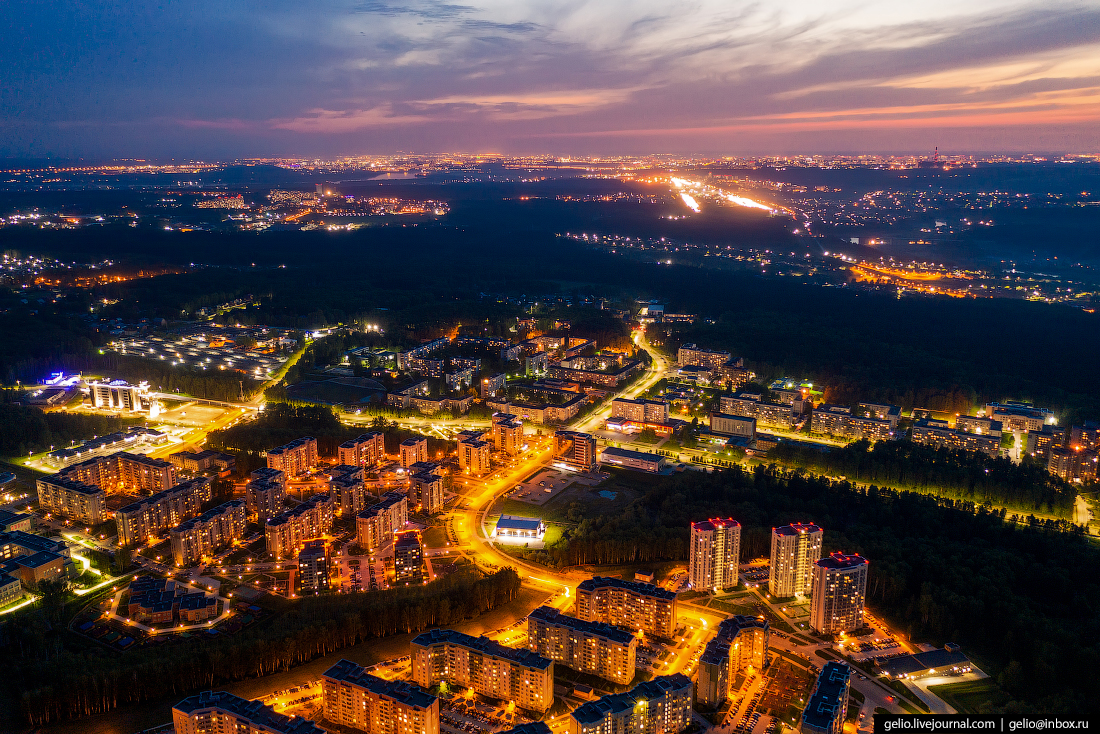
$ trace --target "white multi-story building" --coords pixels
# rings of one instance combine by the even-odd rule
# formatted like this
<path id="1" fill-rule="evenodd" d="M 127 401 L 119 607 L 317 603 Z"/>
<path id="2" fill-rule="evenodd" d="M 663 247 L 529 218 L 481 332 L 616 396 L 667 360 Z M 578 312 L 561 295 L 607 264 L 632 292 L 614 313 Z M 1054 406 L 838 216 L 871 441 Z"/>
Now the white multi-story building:
<path id="1" fill-rule="evenodd" d="M 587 621 L 565 615 L 553 607 L 543 606 L 532 611 L 528 617 L 528 650 L 580 672 L 593 674 L 622 685 L 629 684 L 635 676 L 636 654 L 639 638 L 630 632 L 605 623 Z"/>
<path id="2" fill-rule="evenodd" d="M 741 524 L 731 518 L 716 518 L 705 521 L 692 523 L 689 556 L 689 578 L 693 589 L 700 591 L 714 591 L 736 586 L 738 581 Z"/>
<path id="3" fill-rule="evenodd" d="M 835 552 L 813 563 L 810 614 L 810 626 L 819 633 L 832 634 L 863 628 L 863 612 L 865 600 L 869 565 L 867 560 L 858 555 L 847 555 L 840 552 Z"/>
<path id="4" fill-rule="evenodd" d="M 609 695 L 584 704 L 573 711 L 569 720 L 568 734 L 677 734 L 692 723 L 692 681 L 681 673 L 668 676 L 660 676 L 638 685 L 628 692 Z"/>
<path id="5" fill-rule="evenodd" d="M 769 590 L 772 595 L 779 597 L 786 597 L 809 594 L 811 590 L 813 564 L 821 558 L 823 530 L 814 524 L 793 523 L 785 526 L 773 528 L 771 538 L 771 553 L 769 573 Z"/>
<path id="6" fill-rule="evenodd" d="M 438 699 L 421 688 L 401 680 L 385 680 L 366 673 L 362 667 L 348 660 L 341 660 L 326 671 L 322 677 L 323 712 L 326 719 L 336 724 L 375 734 L 439 734 L 439 708 Z"/>

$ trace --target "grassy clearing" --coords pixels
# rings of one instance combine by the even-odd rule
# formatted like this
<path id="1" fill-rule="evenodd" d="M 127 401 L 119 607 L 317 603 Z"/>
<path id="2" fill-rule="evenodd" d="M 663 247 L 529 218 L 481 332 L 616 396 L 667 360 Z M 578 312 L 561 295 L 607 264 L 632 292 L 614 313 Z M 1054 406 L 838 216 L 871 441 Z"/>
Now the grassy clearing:
<path id="1" fill-rule="evenodd" d="M 929 686 L 928 690 L 937 696 L 961 713 L 978 714 L 983 703 L 990 703 L 996 706 L 1008 701 L 1008 697 L 990 677 L 985 679 Z"/>

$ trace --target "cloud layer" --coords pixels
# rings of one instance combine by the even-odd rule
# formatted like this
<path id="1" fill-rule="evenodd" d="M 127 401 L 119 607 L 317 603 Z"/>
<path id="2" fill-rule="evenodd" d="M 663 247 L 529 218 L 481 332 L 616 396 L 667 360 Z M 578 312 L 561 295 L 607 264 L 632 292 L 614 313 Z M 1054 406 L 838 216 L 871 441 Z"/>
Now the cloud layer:
<path id="1" fill-rule="evenodd" d="M 740 153 L 922 148 L 1096 150 L 1100 136 L 1100 4 L 923 0 L 919 3 L 702 0 L 479 0 L 459 1 L 313 0 L 309 2 L 44 0 L 0 5 L 0 153 L 15 155 L 233 156 L 355 154 L 403 149 L 520 152 L 646 152 Z"/>

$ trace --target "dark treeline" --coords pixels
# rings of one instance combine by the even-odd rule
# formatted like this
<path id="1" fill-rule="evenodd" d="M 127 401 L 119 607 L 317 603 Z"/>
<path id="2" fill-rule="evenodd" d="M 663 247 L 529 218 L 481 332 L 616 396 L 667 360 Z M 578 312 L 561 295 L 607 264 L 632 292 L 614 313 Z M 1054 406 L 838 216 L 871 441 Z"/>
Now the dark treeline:
<path id="1" fill-rule="evenodd" d="M 35 407 L 23 406 L 10 403 L 5 400 L 13 395 L 13 391 L 4 390 L 3 395 L 4 402 L 0 402 L 0 455 L 24 455 L 30 452 L 49 450 L 51 446 L 60 447 L 68 446 L 72 442 L 110 433 L 123 429 L 129 422 L 113 416 L 54 412 L 47 413 Z"/>
<path id="2" fill-rule="evenodd" d="M 515 599 L 522 581 L 510 567 L 485 578 L 474 572 L 454 574 L 425 586 L 301 599 L 293 607 L 262 627 L 230 637 L 221 636 L 206 641 L 190 641 L 156 649 L 141 649 L 119 655 L 96 649 L 84 652 L 60 651 L 53 641 L 57 633 L 43 635 L 42 621 L 34 613 L 19 615 L 9 625 L 2 650 L 5 679 L 10 692 L 18 697 L 28 724 L 37 726 L 62 719 L 81 717 L 170 694 L 184 695 L 192 691 L 282 671 L 366 640 L 450 625 L 482 614 Z"/>
<path id="3" fill-rule="evenodd" d="M 269 403 L 256 420 L 242 423 L 209 434 L 207 447 L 247 455 L 258 456 L 268 449 L 283 445 L 304 436 L 317 438 L 319 455 L 330 457 L 336 456 L 339 444 L 371 430 L 385 431 L 386 452 L 396 454 L 400 443 L 407 438 L 421 434 L 399 429 L 381 417 L 376 418 L 372 425 L 348 426 L 340 423 L 331 407 L 316 405 L 295 405 L 284 403 Z M 429 455 L 445 451 L 452 443 L 428 436 Z"/>
<path id="4" fill-rule="evenodd" d="M 953 499 L 1006 507 L 1013 512 L 1049 514 L 1072 520 L 1076 489 L 1048 472 L 1040 463 L 1029 461 L 1017 464 L 1006 458 L 989 456 L 983 453 L 926 446 L 906 441 L 887 441 L 874 444 L 861 440 L 845 446 L 822 451 L 812 447 L 781 443 L 769 451 L 768 458 L 782 464 L 832 476 L 841 476 L 851 481 L 932 494 Z"/>
<path id="5" fill-rule="evenodd" d="M 869 606 L 917 641 L 956 642 L 976 657 L 1015 700 L 1008 710 L 1066 714 L 1100 711 L 1100 678 L 1094 674 L 1100 660 L 1100 552 L 1067 521 L 1007 517 L 1005 511 L 988 511 L 969 502 L 874 487 L 861 491 L 850 484 L 761 466 L 750 472 L 737 468 L 708 474 L 691 472 L 638 485 L 644 494 L 622 513 L 586 520 L 557 546 L 530 556 L 557 565 L 594 562 L 627 563 L 660 560 L 686 561 L 690 522 L 711 517 L 733 517 L 742 523 L 742 560 L 768 555 L 771 527 L 797 521 L 814 521 L 825 529 L 825 551 L 859 552 L 870 560 Z"/>

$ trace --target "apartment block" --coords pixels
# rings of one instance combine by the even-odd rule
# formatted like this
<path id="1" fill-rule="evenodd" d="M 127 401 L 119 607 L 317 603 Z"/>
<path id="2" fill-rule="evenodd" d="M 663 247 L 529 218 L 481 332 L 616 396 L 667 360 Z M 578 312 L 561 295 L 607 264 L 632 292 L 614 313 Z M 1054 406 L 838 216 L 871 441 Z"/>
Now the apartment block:
<path id="1" fill-rule="evenodd" d="M 420 686 L 428 688 L 442 681 L 471 689 L 476 693 L 493 698 L 514 702 L 518 707 L 532 711 L 543 712 L 553 704 L 554 698 L 553 688 L 554 664 L 552 660 L 525 649 L 509 648 L 485 637 L 475 638 L 451 629 L 434 629 L 419 635 L 412 640 L 412 678 Z"/>
<path id="2" fill-rule="evenodd" d="M 1035 407 L 1029 403 L 1007 402 L 1005 403 L 993 403 L 985 405 L 985 417 L 1002 423 L 1004 431 L 1024 433 L 1041 430 L 1043 425 L 1055 423 L 1052 411 Z"/>
<path id="3" fill-rule="evenodd" d="M 622 398 L 616 398 L 612 402 L 611 418 L 619 418 L 642 423 L 666 423 L 669 419 L 669 405 L 667 401 L 644 400 L 633 400 Z"/>
<path id="4" fill-rule="evenodd" d="M 267 450 L 267 467 L 283 471 L 288 477 L 295 477 L 308 472 L 316 466 L 318 461 L 318 455 L 317 442 L 315 438 L 306 436 L 282 446 Z"/>
<path id="5" fill-rule="evenodd" d="M 570 716 L 568 732 L 574 734 L 675 734 L 690 726 L 692 720 L 692 681 L 682 674 L 656 677 L 633 688 L 629 692 L 609 695 L 583 705 L 574 710 Z"/>
<path id="6" fill-rule="evenodd" d="M 231 500 L 173 528 L 169 532 L 170 544 L 175 564 L 182 567 L 189 563 L 212 555 L 214 551 L 225 547 L 244 537 L 247 521 L 246 504 L 239 500 Z"/>
<path id="7" fill-rule="evenodd" d="M 419 533 L 412 531 L 396 533 L 394 537 L 394 561 L 395 579 L 397 583 L 411 584 L 423 581 L 424 573 L 424 562 L 423 545 Z"/>
<path id="8" fill-rule="evenodd" d="M 732 436 L 752 441 L 756 439 L 756 419 L 752 417 L 739 416 L 722 413 L 711 413 L 709 421 L 710 431 L 715 434 Z"/>
<path id="9" fill-rule="evenodd" d="M 676 594 L 652 584 L 597 576 L 580 583 L 577 590 L 576 616 L 582 620 L 600 622 L 642 631 L 662 637 L 671 638 L 676 628 Z"/>
<path id="10" fill-rule="evenodd" d="M 250 701 L 223 691 L 213 692 L 208 691 L 186 698 L 172 708 L 173 727 L 175 734 L 325 734 L 324 730 L 319 728 L 310 720 L 295 716 L 287 716 L 275 712 L 273 707 L 265 705 L 259 700 Z"/>
<path id="11" fill-rule="evenodd" d="M 622 685 L 628 684 L 634 679 L 638 639 L 633 633 L 605 623 L 587 621 L 562 614 L 557 608 L 543 606 L 532 611 L 528 617 L 528 647 L 530 651 L 581 672 L 593 674 Z"/>
<path id="12" fill-rule="evenodd" d="M 700 522 L 692 523 L 689 554 L 689 578 L 693 589 L 700 591 L 717 591 L 735 586 L 739 583 L 738 578 L 741 527 L 739 522 L 730 518 L 717 518 Z"/>
<path id="13" fill-rule="evenodd" d="M 589 434 L 565 430 L 559 430 L 554 433 L 554 460 L 578 471 L 591 471 L 597 463 L 596 438 Z"/>
<path id="14" fill-rule="evenodd" d="M 456 437 L 458 442 L 457 449 L 460 469 L 470 474 L 477 475 L 488 474 L 491 470 L 490 458 L 491 444 L 484 439 L 485 435 L 483 431 L 466 430 L 458 433 Z"/>
<path id="15" fill-rule="evenodd" d="M 1038 431 L 1029 431 L 1026 436 L 1025 449 L 1027 453 L 1044 460 L 1049 460 L 1051 449 L 1064 447 L 1067 442 L 1067 436 L 1065 428 L 1047 424 Z"/>
<path id="16" fill-rule="evenodd" d="M 1085 421 L 1083 425 L 1076 425 L 1071 427 L 1070 444 L 1074 447 L 1079 447 L 1083 450 L 1092 451 L 1100 450 L 1100 423 L 1089 421 Z"/>
<path id="17" fill-rule="evenodd" d="M 385 459 L 385 448 L 384 433 L 377 431 L 373 431 L 361 435 L 356 438 L 343 443 L 338 448 L 338 457 L 340 464 L 364 467 L 375 467 Z"/>
<path id="18" fill-rule="evenodd" d="M 800 523 L 794 523 L 780 527 L 773 527 L 771 537 L 771 552 L 769 572 L 769 590 L 772 595 L 779 597 L 789 597 L 797 595 L 806 595 L 811 592 L 813 564 L 820 559 L 822 551 L 823 530 L 814 524 Z"/>
<path id="19" fill-rule="evenodd" d="M 328 588 L 330 579 L 326 545 L 324 540 L 312 540 L 306 542 L 298 553 L 297 564 L 297 582 L 299 590 L 303 593 L 318 592 Z"/>
<path id="20" fill-rule="evenodd" d="M 316 494 L 308 500 L 265 521 L 265 533 L 268 553 L 276 559 L 295 555 L 306 541 L 319 538 L 331 529 L 335 514 L 335 502 L 328 494 Z"/>
<path id="21" fill-rule="evenodd" d="M 694 344 L 685 344 L 678 349 L 677 360 L 679 366 L 696 366 L 703 367 L 711 371 L 717 370 L 730 361 L 731 356 L 729 352 L 703 349 Z"/>
<path id="22" fill-rule="evenodd" d="M 508 413 L 496 413 L 492 417 L 491 437 L 495 449 L 510 456 L 518 454 L 522 450 L 523 442 L 523 428 L 522 423 L 516 415 Z"/>
<path id="23" fill-rule="evenodd" d="M 720 412 L 729 415 L 755 418 L 758 425 L 765 425 L 788 429 L 792 427 L 802 418 L 808 401 L 796 401 L 794 405 L 763 402 L 762 395 L 744 392 L 740 392 L 732 396 L 724 396 L 720 398 Z"/>
<path id="24" fill-rule="evenodd" d="M 278 469 L 265 467 L 253 471 L 250 476 L 250 480 L 245 487 L 247 509 L 250 515 L 255 516 L 259 522 L 264 522 L 281 512 L 286 498 L 286 473 Z"/>
<path id="25" fill-rule="evenodd" d="M 341 464 L 329 470 L 329 491 L 335 500 L 338 513 L 342 515 L 356 514 L 369 505 L 374 503 L 375 498 L 372 493 L 366 490 L 364 483 L 364 470 L 362 466 L 358 465 Z"/>
<path id="26" fill-rule="evenodd" d="M 421 688 L 402 680 L 385 680 L 366 673 L 362 667 L 348 660 L 340 660 L 321 676 L 324 718 L 339 725 L 375 734 L 439 734 L 439 700 Z"/>
<path id="27" fill-rule="evenodd" d="M 203 504 L 211 500 L 211 480 L 205 477 L 197 477 L 122 507 L 115 513 L 119 544 L 123 546 L 140 545 L 186 520 L 199 514 Z"/>
<path id="28" fill-rule="evenodd" d="M 401 466 L 406 469 L 410 466 L 415 463 L 428 461 L 428 443 L 426 437 L 405 439 L 400 445 L 399 449 Z"/>
<path id="29" fill-rule="evenodd" d="M 742 615 L 735 615 L 721 622 L 714 638 L 709 641 L 699 661 L 695 693 L 696 701 L 707 707 L 718 708 L 728 699 L 731 685 L 738 673 L 749 668 L 761 670 L 769 664 L 770 626 L 765 618 Z"/>
<path id="30" fill-rule="evenodd" d="M 800 728 L 801 734 L 841 734 L 845 722 L 850 689 L 851 667 L 836 661 L 829 661 L 822 667 L 809 700 L 803 712 Z"/>
<path id="31" fill-rule="evenodd" d="M 868 561 L 860 556 L 835 552 L 813 563 L 810 614 L 810 626 L 819 633 L 834 634 L 858 629 L 863 626 L 863 614 L 868 574 Z"/>
<path id="32" fill-rule="evenodd" d="M 88 525 L 97 525 L 110 519 L 106 504 L 106 494 L 101 488 L 55 474 L 47 477 L 36 479 L 36 485 L 40 509 L 46 512 L 68 517 Z"/>
<path id="33" fill-rule="evenodd" d="M 494 397 L 505 388 L 506 380 L 506 375 L 502 373 L 492 375 L 483 377 L 481 381 L 480 390 L 480 396 L 483 400 L 489 397 Z"/>
<path id="34" fill-rule="evenodd" d="M 811 420 L 811 432 L 843 438 L 862 439 L 874 442 L 894 439 L 894 431 L 898 419 L 887 411 L 883 411 L 879 414 L 891 415 L 890 419 L 882 419 L 854 413 L 850 407 L 845 406 L 822 404 L 813 409 Z M 891 408 L 897 406 L 878 406 L 878 407 Z M 900 407 L 897 412 L 900 416 Z"/>
<path id="35" fill-rule="evenodd" d="M 979 451 L 995 457 L 1000 454 L 1001 435 L 971 433 L 949 428 L 945 421 L 927 420 L 922 420 L 914 423 L 911 429 L 911 438 L 914 443 L 957 450 Z"/>
<path id="36" fill-rule="evenodd" d="M 357 533 L 357 543 L 368 552 L 386 544 L 391 540 L 394 533 L 404 527 L 407 522 L 407 496 L 394 492 L 383 494 L 380 501 L 358 514 L 356 519 Z"/>
<path id="37" fill-rule="evenodd" d="M 433 471 L 421 471 L 410 475 L 409 499 L 415 506 L 418 511 L 433 514 L 443 509 L 445 497 L 443 478 Z"/>
<path id="38" fill-rule="evenodd" d="M 1066 448 L 1057 447 L 1050 450 L 1047 468 L 1050 473 L 1067 481 L 1087 481 L 1097 478 L 1098 456 L 1096 451 L 1079 450 L 1072 447 Z"/>
<path id="39" fill-rule="evenodd" d="M 166 461 L 128 452 L 118 452 L 113 454 L 98 456 L 71 465 L 62 470 L 57 476 L 96 486 L 108 492 L 123 491 L 141 491 L 158 492 L 174 486 L 177 481 L 176 468 Z"/>

